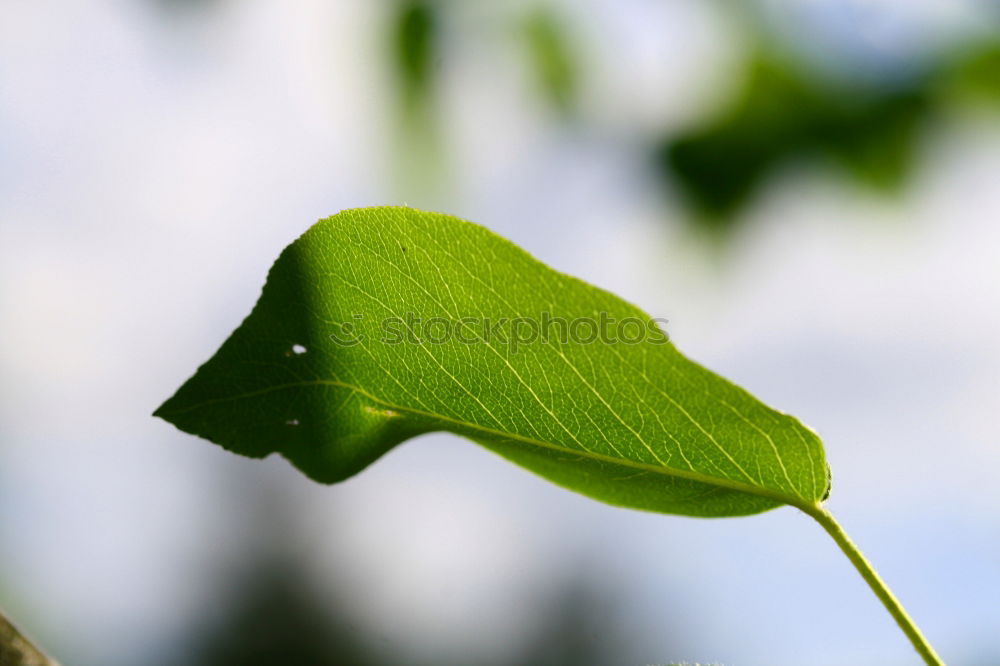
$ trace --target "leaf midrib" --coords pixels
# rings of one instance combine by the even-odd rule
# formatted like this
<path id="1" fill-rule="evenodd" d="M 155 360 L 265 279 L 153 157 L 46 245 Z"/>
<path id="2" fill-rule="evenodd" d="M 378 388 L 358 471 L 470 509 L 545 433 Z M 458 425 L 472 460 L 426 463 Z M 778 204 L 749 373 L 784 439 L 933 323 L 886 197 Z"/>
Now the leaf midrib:
<path id="1" fill-rule="evenodd" d="M 609 456 L 583 449 L 574 449 L 520 434 L 503 431 L 427 410 L 396 404 L 378 397 L 358 386 L 337 380 L 316 379 L 279 384 L 255 391 L 202 401 L 177 410 L 157 410 L 156 415 L 177 414 L 191 412 L 209 405 L 260 396 L 286 389 L 310 386 L 333 386 L 352 391 L 385 408 L 449 423 L 484 434 L 525 443 L 562 453 L 639 470 L 698 482 L 772 500 L 798 508 L 808 513 L 817 509 L 815 505 L 801 498 L 787 495 L 765 488 L 754 486 L 737 481 L 706 475 L 690 470 L 685 470 L 665 465 L 660 466 Z"/>

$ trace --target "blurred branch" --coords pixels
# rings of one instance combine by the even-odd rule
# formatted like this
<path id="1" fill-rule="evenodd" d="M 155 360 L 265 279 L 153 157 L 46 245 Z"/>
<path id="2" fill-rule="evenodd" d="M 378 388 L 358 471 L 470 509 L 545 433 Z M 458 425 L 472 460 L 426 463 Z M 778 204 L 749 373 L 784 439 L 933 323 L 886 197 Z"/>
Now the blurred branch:
<path id="1" fill-rule="evenodd" d="M 4 615 L 0 612 L 0 666 L 59 666 L 56 662 L 47 657 L 16 629 Z"/>

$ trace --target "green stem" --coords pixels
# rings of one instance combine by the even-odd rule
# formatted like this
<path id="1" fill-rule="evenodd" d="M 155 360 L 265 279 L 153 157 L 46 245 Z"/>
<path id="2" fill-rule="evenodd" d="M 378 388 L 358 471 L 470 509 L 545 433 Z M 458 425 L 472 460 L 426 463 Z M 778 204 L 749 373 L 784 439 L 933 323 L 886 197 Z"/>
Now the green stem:
<path id="1" fill-rule="evenodd" d="M 832 516 L 824 507 L 817 505 L 802 509 L 814 518 L 829 534 L 852 563 L 891 615 L 928 666 L 943 666 L 944 662 L 937 654 L 898 600 L 865 557 Z"/>

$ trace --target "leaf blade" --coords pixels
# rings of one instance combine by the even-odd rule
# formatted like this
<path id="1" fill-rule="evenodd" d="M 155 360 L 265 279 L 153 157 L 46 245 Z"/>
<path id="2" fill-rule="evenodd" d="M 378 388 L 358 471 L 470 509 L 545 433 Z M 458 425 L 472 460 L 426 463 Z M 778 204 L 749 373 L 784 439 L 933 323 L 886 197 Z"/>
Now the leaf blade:
<path id="1" fill-rule="evenodd" d="M 260 301 L 243 324 L 157 414 L 181 428 L 244 454 L 260 457 L 277 450 L 313 479 L 330 482 L 348 478 L 400 442 L 424 432 L 447 430 L 467 437 L 560 485 L 612 504 L 687 515 L 744 515 L 786 504 L 813 505 L 827 493 L 826 467 L 818 437 L 792 418 L 764 406 L 746 392 L 682 356 L 670 343 L 613 344 L 533 340 L 517 348 L 495 336 L 481 323 L 549 315 L 569 321 L 594 321 L 602 313 L 648 323 L 647 315 L 613 295 L 551 269 L 507 241 L 476 225 L 448 216 L 397 208 L 349 210 L 320 222 L 284 251 L 272 269 Z M 411 323 L 399 329 L 403 344 L 385 342 L 385 321 L 407 322 L 407 312 L 453 325 L 452 337 L 439 343 L 404 341 L 417 328 Z M 344 322 L 352 323 L 364 341 L 346 346 L 330 339 L 345 336 Z"/>

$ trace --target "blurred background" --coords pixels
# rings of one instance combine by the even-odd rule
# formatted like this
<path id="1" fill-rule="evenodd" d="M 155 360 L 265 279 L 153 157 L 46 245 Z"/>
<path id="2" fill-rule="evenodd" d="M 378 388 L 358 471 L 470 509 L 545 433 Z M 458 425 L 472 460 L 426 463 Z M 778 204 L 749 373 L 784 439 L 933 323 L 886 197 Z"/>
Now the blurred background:
<path id="1" fill-rule="evenodd" d="M 788 508 L 743 519 L 701 520 L 618 510 L 558 489 L 457 437 L 435 434 L 407 443 L 357 477 L 330 488 L 309 482 L 282 460 L 246 461 L 149 416 L 243 319 L 279 251 L 316 220 L 348 207 L 401 203 L 469 218 L 509 238 L 552 266 L 604 287 L 662 318 L 679 349 L 819 431 L 833 470 L 832 510 L 877 566 L 943 656 L 954 664 L 1000 664 L 1000 209 L 1000 4 L 983 0 L 508 0 L 298 0 L 110 0 L 69 3 L 0 1 L 0 607 L 66 666 L 663 664 L 680 660 L 747 665 L 914 664 L 916 656 L 875 598 L 819 526 Z"/>

